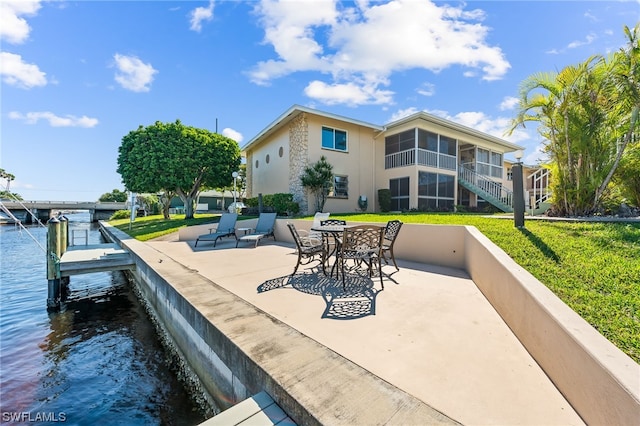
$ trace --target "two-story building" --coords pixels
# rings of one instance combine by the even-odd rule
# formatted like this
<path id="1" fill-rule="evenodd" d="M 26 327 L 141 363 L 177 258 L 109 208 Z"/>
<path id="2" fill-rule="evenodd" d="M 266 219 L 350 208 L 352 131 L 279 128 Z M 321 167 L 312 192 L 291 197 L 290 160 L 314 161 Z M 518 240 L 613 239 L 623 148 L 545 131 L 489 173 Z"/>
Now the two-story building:
<path id="1" fill-rule="evenodd" d="M 505 211 L 511 211 L 511 182 L 508 178 L 504 155 L 524 148 L 502 139 L 424 112 L 420 112 L 384 125 L 373 124 L 301 106 L 295 104 L 242 147 L 247 163 L 247 197 L 284 192 L 293 194 L 303 213 L 312 213 L 313 201 L 299 179 L 305 168 L 324 156 L 333 167 L 334 181 L 324 210 L 328 212 L 350 212 L 358 210 L 358 198 L 367 198 L 369 211 L 379 211 L 378 189 L 390 188 L 393 210 L 453 211 L 456 205 L 475 207 L 483 200 Z"/>

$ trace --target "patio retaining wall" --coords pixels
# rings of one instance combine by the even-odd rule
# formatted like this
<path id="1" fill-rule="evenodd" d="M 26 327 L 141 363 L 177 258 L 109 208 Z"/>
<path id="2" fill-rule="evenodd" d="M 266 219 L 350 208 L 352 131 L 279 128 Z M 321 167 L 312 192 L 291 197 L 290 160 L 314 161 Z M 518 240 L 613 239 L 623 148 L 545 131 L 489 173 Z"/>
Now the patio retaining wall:
<path id="1" fill-rule="evenodd" d="M 465 270 L 525 347 L 587 424 L 636 425 L 640 416 L 640 366 L 616 347 L 552 293 L 547 287 L 520 266 L 474 227 L 441 225 L 404 224 L 395 246 L 396 258 Z M 292 222 L 298 229 L 309 231 L 312 221 L 279 219 L 276 224 L 275 234 L 279 241 L 294 243 L 285 223 Z M 179 239 L 183 241 L 195 240 L 199 234 L 208 233 L 209 224 L 180 229 Z M 238 222 L 247 227 L 255 225 L 255 220 Z"/>

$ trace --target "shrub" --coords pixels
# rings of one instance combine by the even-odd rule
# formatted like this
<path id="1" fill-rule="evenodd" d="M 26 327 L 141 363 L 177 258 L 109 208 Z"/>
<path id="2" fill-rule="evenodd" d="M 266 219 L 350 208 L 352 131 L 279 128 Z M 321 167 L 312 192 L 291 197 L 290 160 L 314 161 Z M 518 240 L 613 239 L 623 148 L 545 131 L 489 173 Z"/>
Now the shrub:
<path id="1" fill-rule="evenodd" d="M 118 210 L 111 216 L 109 220 L 126 219 L 130 218 L 131 213 L 130 210 Z"/>
<path id="2" fill-rule="evenodd" d="M 276 212 L 280 215 L 298 214 L 300 209 L 298 203 L 293 201 L 293 195 L 288 193 L 278 193 L 274 194 L 266 194 L 262 196 L 263 212 Z M 244 199 L 245 204 L 249 207 L 246 214 L 257 213 L 259 205 L 258 201 L 258 197 L 253 197 Z"/>
<path id="3" fill-rule="evenodd" d="M 378 192 L 378 199 L 381 211 L 384 212 L 389 212 L 391 209 L 391 193 L 390 189 L 379 189 Z"/>

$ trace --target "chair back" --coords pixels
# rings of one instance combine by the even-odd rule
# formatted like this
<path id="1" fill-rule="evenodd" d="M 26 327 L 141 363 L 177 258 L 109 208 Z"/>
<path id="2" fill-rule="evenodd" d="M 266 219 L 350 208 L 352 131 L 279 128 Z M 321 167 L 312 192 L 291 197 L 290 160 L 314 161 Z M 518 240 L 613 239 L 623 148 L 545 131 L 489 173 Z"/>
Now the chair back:
<path id="1" fill-rule="evenodd" d="M 349 227 L 344 229 L 343 234 L 343 238 L 341 244 L 341 253 L 349 257 L 376 253 L 379 255 L 382 249 L 382 242 L 384 234 L 384 227 L 372 225 L 360 225 Z"/>
<path id="2" fill-rule="evenodd" d="M 328 219 L 330 215 L 330 213 L 326 213 L 318 212 L 314 214 L 314 221 L 312 227 L 314 227 L 321 226 L 321 222 Z"/>
<path id="3" fill-rule="evenodd" d="M 263 233 L 268 234 L 272 233 L 275 226 L 275 224 L 277 213 L 260 213 L 255 229 L 255 233 Z"/>
<path id="4" fill-rule="evenodd" d="M 216 232 L 232 232 L 235 227 L 237 219 L 237 213 L 223 213 L 220 218 Z"/>
<path id="5" fill-rule="evenodd" d="M 301 249 L 303 245 L 301 238 L 297 230 L 293 224 L 291 223 L 287 223 L 287 227 L 288 227 L 291 233 L 295 243 L 298 249 Z"/>
<path id="6" fill-rule="evenodd" d="M 323 226 L 333 226 L 346 225 L 346 221 L 345 220 L 335 219 L 328 219 L 320 222 L 320 225 Z"/>
<path id="7" fill-rule="evenodd" d="M 384 237 L 385 240 L 388 240 L 390 246 L 394 243 L 401 228 L 404 223 L 399 220 L 392 220 L 387 222 L 387 224 L 385 228 Z"/>

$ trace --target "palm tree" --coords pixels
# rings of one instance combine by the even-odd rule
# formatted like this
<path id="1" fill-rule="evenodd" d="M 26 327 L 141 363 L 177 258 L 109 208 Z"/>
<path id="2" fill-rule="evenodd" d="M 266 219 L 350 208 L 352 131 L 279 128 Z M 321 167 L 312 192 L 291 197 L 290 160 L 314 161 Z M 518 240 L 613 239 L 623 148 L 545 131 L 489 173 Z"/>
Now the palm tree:
<path id="1" fill-rule="evenodd" d="M 640 91 L 638 85 L 640 80 L 638 39 L 640 24 L 632 31 L 625 27 L 625 32 L 629 40 L 629 46 L 607 59 L 600 56 L 594 56 L 577 65 L 566 67 L 557 73 L 541 73 L 533 75 L 521 84 L 519 112 L 512 122 L 511 131 L 532 121 L 539 123 L 538 130 L 547 141 L 545 148 L 550 155 L 553 165 L 554 207 L 559 213 L 569 215 L 589 214 L 597 210 L 627 145 L 631 141 L 638 124 L 638 111 L 640 107 Z"/>
<path id="2" fill-rule="evenodd" d="M 312 165 L 305 168 L 304 172 L 300 179 L 303 187 L 304 187 L 311 191 L 315 198 L 316 212 L 322 212 L 324 207 L 329 190 L 333 182 L 333 166 L 327 162 L 325 157 L 323 155 L 319 161 Z"/>

